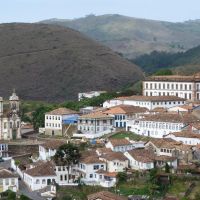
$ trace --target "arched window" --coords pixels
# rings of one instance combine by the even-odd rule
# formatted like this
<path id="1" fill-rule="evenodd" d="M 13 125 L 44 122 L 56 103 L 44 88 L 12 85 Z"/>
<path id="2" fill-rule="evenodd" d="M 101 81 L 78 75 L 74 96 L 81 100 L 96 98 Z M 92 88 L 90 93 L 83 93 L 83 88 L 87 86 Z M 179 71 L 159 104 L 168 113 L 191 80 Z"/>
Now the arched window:
<path id="1" fill-rule="evenodd" d="M 40 180 L 38 179 L 36 179 L 36 184 L 40 184 Z"/>
<path id="2" fill-rule="evenodd" d="M 46 182 L 46 180 L 44 179 L 42 179 L 42 184 L 45 184 Z"/>

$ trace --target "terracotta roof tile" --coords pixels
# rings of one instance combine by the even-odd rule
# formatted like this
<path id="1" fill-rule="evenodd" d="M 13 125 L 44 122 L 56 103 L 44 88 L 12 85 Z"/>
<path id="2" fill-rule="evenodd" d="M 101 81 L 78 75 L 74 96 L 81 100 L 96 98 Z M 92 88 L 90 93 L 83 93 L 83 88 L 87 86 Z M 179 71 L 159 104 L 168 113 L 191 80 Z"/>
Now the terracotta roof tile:
<path id="1" fill-rule="evenodd" d="M 176 137 L 191 138 L 196 138 L 200 139 L 200 134 L 185 130 L 184 131 L 171 133 L 169 134 L 167 135 L 171 135 L 170 134 L 176 136 Z"/>
<path id="2" fill-rule="evenodd" d="M 53 115 L 67 115 L 74 114 L 78 114 L 78 112 L 70 109 L 64 108 L 59 108 L 57 109 L 56 109 L 46 113 L 44 114 Z"/>
<path id="3" fill-rule="evenodd" d="M 50 162 L 46 162 L 46 163 L 39 165 L 33 168 L 29 169 L 23 172 L 29 175 L 34 177 L 49 176 L 56 176 L 54 169 L 54 165 Z"/>
<path id="4" fill-rule="evenodd" d="M 106 163 L 104 161 L 100 160 L 98 156 L 90 156 L 86 157 L 81 157 L 80 160 L 81 163 L 89 164 L 100 163 Z"/>
<path id="5" fill-rule="evenodd" d="M 106 118 L 112 119 L 115 117 L 108 114 L 101 112 L 91 112 L 93 113 L 86 114 L 79 117 L 79 119 L 102 119 L 100 118 L 105 119 L 103 118 L 108 119 Z"/>
<path id="6" fill-rule="evenodd" d="M 14 178 L 19 177 L 15 174 L 14 174 L 8 170 L 6 169 L 0 169 L 0 177 L 1 179 L 10 178 Z"/>
<path id="7" fill-rule="evenodd" d="M 118 160 L 122 161 L 126 161 L 127 159 L 122 152 L 109 152 L 105 154 L 100 156 L 102 158 L 109 161 Z"/>
<path id="8" fill-rule="evenodd" d="M 103 192 L 99 192 L 97 193 L 91 194 L 87 196 L 88 200 L 127 200 L 127 198 L 125 197 L 119 196 L 110 192 L 106 191 L 101 191 Z"/>
<path id="9" fill-rule="evenodd" d="M 183 101 L 187 100 L 185 98 L 181 98 L 176 96 L 145 96 L 133 95 L 135 96 L 119 97 L 114 99 L 119 100 L 128 100 L 132 101 L 130 100 L 135 101 L 147 101 L 156 102 L 160 101 L 158 102 L 163 101 Z"/>
<path id="10" fill-rule="evenodd" d="M 115 106 L 110 108 L 106 111 L 103 113 L 110 114 L 128 114 L 143 113 L 145 112 L 149 109 L 142 107 L 137 106 L 123 105 L 118 105 L 120 106 Z"/>
<path id="11" fill-rule="evenodd" d="M 129 140 L 125 139 L 116 139 L 112 138 L 114 139 L 109 139 L 109 142 L 114 146 L 112 147 L 120 146 L 131 145 L 131 142 Z"/>

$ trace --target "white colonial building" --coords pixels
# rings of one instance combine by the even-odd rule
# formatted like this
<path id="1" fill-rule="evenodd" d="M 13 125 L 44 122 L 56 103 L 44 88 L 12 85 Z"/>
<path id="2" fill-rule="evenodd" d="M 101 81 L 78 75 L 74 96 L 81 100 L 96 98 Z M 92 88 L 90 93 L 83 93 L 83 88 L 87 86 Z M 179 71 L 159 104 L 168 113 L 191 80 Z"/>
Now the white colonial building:
<path id="1" fill-rule="evenodd" d="M 114 116 L 112 115 L 106 114 L 102 112 L 95 112 L 80 116 L 78 119 L 78 134 L 74 134 L 73 136 L 91 138 L 97 138 L 109 133 L 113 132 L 115 130 L 114 127 Z"/>
<path id="2" fill-rule="evenodd" d="M 126 97 L 120 97 L 110 100 L 108 100 L 103 103 L 103 107 L 108 108 L 119 105 L 123 104 L 124 105 L 128 105 L 144 107 L 150 110 L 152 110 L 158 107 L 168 108 L 180 105 L 184 105 L 186 102 L 184 98 L 182 98 L 175 96 L 130 96 Z"/>
<path id="3" fill-rule="evenodd" d="M 48 135 L 54 136 L 55 135 L 62 136 L 65 134 L 65 130 L 64 125 L 68 125 L 68 126 L 72 124 L 76 124 L 77 123 L 78 115 L 79 117 L 78 112 L 65 108 L 60 108 L 53 110 L 49 112 L 45 113 L 45 134 Z"/>
<path id="4" fill-rule="evenodd" d="M 132 120 L 137 118 L 141 115 L 145 113 L 148 113 L 148 109 L 143 107 L 136 106 L 124 105 L 119 105 L 117 106 L 111 107 L 104 111 L 102 111 L 106 114 L 114 115 L 114 124 L 115 128 L 126 128 L 126 123 L 127 125 L 128 120 Z"/>
<path id="5" fill-rule="evenodd" d="M 4 192 L 8 190 L 12 190 L 13 192 L 17 192 L 19 187 L 18 182 L 18 176 L 9 171 L 10 170 L 4 169 L 0 169 L 0 193 Z"/>
<path id="6" fill-rule="evenodd" d="M 92 91 L 88 92 L 78 93 L 78 101 L 79 101 L 85 98 L 91 98 L 99 96 L 104 93 L 106 93 L 106 91 Z"/>
<path id="7" fill-rule="evenodd" d="M 176 141 L 182 142 L 183 144 L 190 145 L 195 145 L 200 144 L 200 135 L 199 133 L 195 133 L 187 130 L 183 130 L 185 131 L 171 133 L 165 136 L 165 138 L 170 138 Z"/>
<path id="8" fill-rule="evenodd" d="M 39 159 L 41 160 L 48 161 L 46 160 L 51 160 L 51 158 L 55 155 L 58 148 L 62 145 L 66 143 L 65 141 L 57 140 L 49 140 L 50 141 L 46 141 L 44 144 L 40 144 L 39 147 Z"/>
<path id="9" fill-rule="evenodd" d="M 143 95 L 146 96 L 175 96 L 183 98 L 194 101 L 196 100 L 200 100 L 200 72 L 196 74 L 191 76 L 181 76 L 177 75 L 167 76 L 153 76 L 146 78 L 146 79 L 143 83 Z"/>
<path id="10" fill-rule="evenodd" d="M 132 121 L 130 121 L 127 125 L 127 130 L 135 133 L 141 135 L 157 138 L 162 138 L 166 135 L 172 132 L 176 132 L 180 131 L 186 126 L 190 123 L 193 122 L 197 121 L 197 118 L 189 114 L 182 114 L 174 113 L 176 114 L 168 113 L 161 113 L 157 114 L 153 114 L 147 115 L 143 118 L 140 118 L 136 120 Z"/>

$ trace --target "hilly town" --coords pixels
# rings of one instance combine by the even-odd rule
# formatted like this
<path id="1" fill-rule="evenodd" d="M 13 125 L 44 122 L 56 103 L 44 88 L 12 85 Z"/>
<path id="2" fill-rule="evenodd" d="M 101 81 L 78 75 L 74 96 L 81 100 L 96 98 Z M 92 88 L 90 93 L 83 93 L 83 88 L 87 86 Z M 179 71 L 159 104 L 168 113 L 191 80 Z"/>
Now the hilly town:
<path id="1" fill-rule="evenodd" d="M 55 199 L 122 200 L 126 199 L 133 200 L 146 200 L 155 199 L 172 200 L 185 199 L 194 195 L 191 199 L 199 199 L 200 175 L 200 73 L 188 76 L 174 75 L 152 76 L 146 77 L 142 84 L 142 95 L 121 96 L 106 99 L 100 106 L 89 106 L 81 107 L 78 111 L 64 107 L 44 111 L 40 118 L 44 124 L 35 128 L 36 124 L 23 120 L 21 100 L 14 89 L 8 100 L 0 99 L 0 111 L 1 115 L 0 122 L 0 151 L 1 155 L 0 162 L 0 190 L 2 199 L 9 199 L 13 195 L 21 199 Z M 77 94 L 77 104 L 82 101 L 96 99 L 108 93 L 105 91 L 90 91 Z"/>

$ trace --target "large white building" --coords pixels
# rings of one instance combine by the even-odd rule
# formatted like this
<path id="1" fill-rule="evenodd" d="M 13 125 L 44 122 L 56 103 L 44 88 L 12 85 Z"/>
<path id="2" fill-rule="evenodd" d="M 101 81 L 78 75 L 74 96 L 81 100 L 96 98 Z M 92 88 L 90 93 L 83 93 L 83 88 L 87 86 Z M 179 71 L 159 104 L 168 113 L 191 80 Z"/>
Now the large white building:
<path id="1" fill-rule="evenodd" d="M 132 121 L 130 121 L 127 125 L 127 130 L 135 133 L 141 135 L 157 138 L 161 138 L 166 135 L 172 132 L 177 132 L 181 131 L 184 127 L 188 125 L 189 123 L 197 121 L 197 118 L 190 114 L 181 114 L 175 113 L 177 114 L 165 113 L 162 113 L 158 114 L 151 114 L 147 115 L 143 118 L 140 118 L 136 120 Z"/>
<path id="2" fill-rule="evenodd" d="M 114 116 L 112 115 L 106 114 L 102 112 L 94 112 L 84 115 L 80 116 L 78 119 L 78 129 L 79 133 L 78 134 L 74 134 L 74 136 L 80 137 L 93 138 L 97 138 L 109 133 L 113 132 L 115 130 L 114 127 Z"/>
<path id="3" fill-rule="evenodd" d="M 143 95 L 146 96 L 175 96 L 183 98 L 194 101 L 196 100 L 200 100 L 200 72 L 196 74 L 191 76 L 180 76 L 176 75 L 168 76 L 153 76 L 146 78 L 146 79 L 143 83 Z"/>
<path id="4" fill-rule="evenodd" d="M 19 106 L 19 98 L 14 91 L 10 97 L 9 100 L 9 104 L 4 103 L 3 99 L 4 98 L 0 97 L 0 140 L 4 140 L 15 139 L 21 138 L 21 122 Z"/>
<path id="5" fill-rule="evenodd" d="M 108 108 L 119 105 L 123 104 L 124 105 L 128 105 L 144 107 L 150 110 L 152 110 L 155 108 L 159 107 L 168 108 L 180 105 L 184 105 L 186 103 L 184 98 L 182 98 L 175 96 L 137 96 L 133 95 L 135 96 L 121 97 L 120 97 L 110 100 L 108 100 L 103 103 L 103 107 Z"/>
<path id="6" fill-rule="evenodd" d="M 59 108 L 54 110 L 53 110 L 49 112 L 45 113 L 45 134 L 48 135 L 54 136 L 55 135 L 61 136 L 65 135 L 65 129 L 64 125 L 77 124 L 78 112 L 65 108 Z"/>

